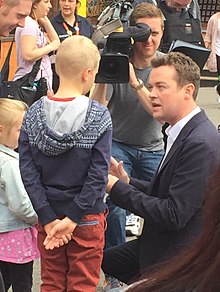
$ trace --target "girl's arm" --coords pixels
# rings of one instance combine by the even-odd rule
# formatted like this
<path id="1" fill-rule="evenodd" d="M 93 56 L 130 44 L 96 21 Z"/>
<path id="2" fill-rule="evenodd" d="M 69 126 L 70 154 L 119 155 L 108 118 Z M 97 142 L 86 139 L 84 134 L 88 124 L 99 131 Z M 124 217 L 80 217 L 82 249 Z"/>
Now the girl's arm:
<path id="1" fill-rule="evenodd" d="M 37 223 L 37 215 L 34 210 L 30 200 L 22 182 L 19 167 L 18 161 L 14 159 L 7 162 L 2 168 L 1 178 L 1 182 L 5 184 L 4 193 L 5 199 L 8 203 L 8 207 L 14 216 L 28 224 L 32 224 L 32 225 Z"/>
<path id="2" fill-rule="evenodd" d="M 60 41 L 58 35 L 50 21 L 47 16 L 43 18 L 40 18 L 38 21 L 38 22 L 45 30 L 47 34 L 48 40 L 51 42 L 55 41 L 55 40 L 59 42 L 60 44 Z"/>
<path id="3" fill-rule="evenodd" d="M 47 37 L 49 38 L 49 43 L 42 47 L 38 48 L 37 45 L 37 37 L 34 35 L 29 34 L 25 35 L 21 35 L 20 39 L 20 43 L 21 55 L 24 60 L 27 61 L 33 62 L 43 57 L 52 51 L 57 50 L 60 44 L 60 42 L 58 36 L 53 28 L 53 27 L 48 18 L 47 17 L 42 20 L 40 20 L 40 21 L 44 27 L 47 33 Z M 42 33 L 42 39 L 43 37 L 43 31 Z"/>

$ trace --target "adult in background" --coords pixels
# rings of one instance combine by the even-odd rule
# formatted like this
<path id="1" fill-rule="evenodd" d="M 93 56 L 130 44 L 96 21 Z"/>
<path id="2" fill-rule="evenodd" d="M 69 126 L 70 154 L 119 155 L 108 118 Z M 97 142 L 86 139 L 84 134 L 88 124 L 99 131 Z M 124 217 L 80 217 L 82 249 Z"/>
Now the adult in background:
<path id="1" fill-rule="evenodd" d="M 149 79 L 150 98 L 152 106 L 153 117 L 160 121 L 166 121 L 170 126 L 165 130 L 168 137 L 165 155 L 151 183 L 130 178 L 124 170 L 121 164 L 113 160 L 111 168 L 107 190 L 113 203 L 134 213 L 144 218 L 145 222 L 141 236 L 134 240 L 112 248 L 105 250 L 102 268 L 104 272 L 126 283 L 132 282 L 140 276 L 144 270 L 155 264 L 171 258 L 200 234 L 202 225 L 202 207 L 209 178 L 220 161 L 220 136 L 216 128 L 196 103 L 200 80 L 200 69 L 190 58 L 180 53 L 174 52 L 155 58 L 152 62 L 152 69 Z"/>
<path id="2" fill-rule="evenodd" d="M 34 0 L 32 6 L 30 15 L 25 20 L 25 26 L 22 28 L 17 28 L 15 34 L 16 47 L 17 59 L 17 69 L 15 73 L 14 80 L 16 80 L 22 77 L 31 71 L 34 64 L 37 60 L 42 58 L 41 62 L 40 69 L 37 75 L 36 80 L 40 80 L 40 77 L 45 77 L 47 81 L 48 91 L 48 95 L 53 95 L 52 86 L 52 72 L 50 60 L 48 53 L 59 48 L 60 42 L 56 32 L 47 16 L 48 13 L 52 6 L 49 0 Z"/>
<path id="3" fill-rule="evenodd" d="M 12 30 L 18 26 L 20 27 L 24 27 L 25 21 L 25 19 L 29 14 L 31 10 L 31 6 L 32 2 L 31 0 L 1 0 L 0 3 L 0 36 L 7 36 Z"/>
<path id="4" fill-rule="evenodd" d="M 164 15 L 165 19 L 164 32 L 161 44 L 161 51 L 167 52 L 173 40 L 177 39 L 198 45 L 204 45 L 204 41 L 202 36 L 201 27 L 201 18 L 199 5 L 197 0 L 136 0 L 132 3 L 134 7 L 137 3 L 144 2 L 148 2 L 156 4 L 162 11 Z"/>
<path id="5" fill-rule="evenodd" d="M 130 78 L 129 83 L 105 85 L 107 84 L 97 84 L 91 97 L 108 106 L 111 114 L 113 125 L 112 156 L 119 161 L 122 160 L 126 171 L 131 175 L 149 182 L 152 178 L 158 166 L 164 152 L 163 138 L 161 131 L 163 125 L 152 117 L 152 108 L 149 99 L 149 92 L 147 88 L 148 79 L 151 69 L 151 60 L 162 53 L 157 51 L 159 46 L 163 32 L 163 16 L 160 9 L 153 4 L 145 3 L 140 3 L 133 11 L 130 17 L 130 21 L 131 25 L 142 23 L 149 25 L 152 31 L 150 36 L 145 42 L 136 42 L 133 46 L 133 53 L 130 59 Z M 107 217 L 108 226 L 106 233 L 106 248 L 112 247 L 120 244 L 126 242 L 126 208 L 121 208 L 117 206 L 111 201 L 110 197 L 107 197 L 107 204 L 109 208 L 109 213 Z M 109 280 L 110 285 L 112 288 L 116 285 L 115 281 Z M 138 218 L 135 215 L 133 222 Z"/>
<path id="6" fill-rule="evenodd" d="M 31 8 L 32 1 L 30 0 L 2 0 L 4 1 L 0 1 L 0 36 L 8 36 L 11 31 L 18 26 L 23 27 L 25 23 L 25 19 L 30 12 Z M 1 82 L 0 85 L 0 97 L 3 97 Z"/>
<path id="7" fill-rule="evenodd" d="M 207 61 L 207 67 L 210 72 L 217 72 L 218 76 L 218 81 L 220 81 L 220 25 L 219 27 L 220 19 L 220 12 L 217 12 L 211 16 L 208 22 L 207 27 L 205 38 L 205 46 L 210 49 L 211 49 L 211 53 Z"/>
<path id="8" fill-rule="evenodd" d="M 93 28 L 90 22 L 86 18 L 81 16 L 77 14 L 77 9 L 80 4 L 79 0 L 59 0 L 60 10 L 58 14 L 51 19 L 51 22 L 58 35 L 61 42 L 68 37 L 75 35 L 83 35 L 91 39 L 93 32 Z M 59 83 L 59 78 L 55 71 L 55 51 L 51 56 L 51 60 L 53 72 L 53 89 L 55 93 L 58 89 Z"/>

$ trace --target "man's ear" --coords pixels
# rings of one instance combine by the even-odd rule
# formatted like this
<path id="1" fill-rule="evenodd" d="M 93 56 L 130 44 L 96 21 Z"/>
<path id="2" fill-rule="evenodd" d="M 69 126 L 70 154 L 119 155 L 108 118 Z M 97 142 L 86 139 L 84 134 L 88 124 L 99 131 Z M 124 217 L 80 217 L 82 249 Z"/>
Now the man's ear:
<path id="1" fill-rule="evenodd" d="M 185 85 L 185 89 L 186 97 L 189 98 L 193 97 L 193 94 L 195 90 L 195 85 L 192 83 L 188 83 L 190 84 Z"/>

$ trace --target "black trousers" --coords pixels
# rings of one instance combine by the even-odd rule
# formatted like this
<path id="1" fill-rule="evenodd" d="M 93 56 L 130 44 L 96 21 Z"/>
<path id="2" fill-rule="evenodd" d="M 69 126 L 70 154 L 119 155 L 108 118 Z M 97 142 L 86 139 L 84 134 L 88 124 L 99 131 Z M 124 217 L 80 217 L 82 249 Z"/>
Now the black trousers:
<path id="1" fill-rule="evenodd" d="M 10 287 L 12 286 L 12 291 L 15 292 L 31 292 L 33 281 L 32 277 L 33 273 L 33 261 L 23 264 L 18 264 L 1 261 L 0 262 L 0 270 L 2 274 L 3 279 L 5 288 L 5 291 L 7 292 Z"/>
<path id="2" fill-rule="evenodd" d="M 105 249 L 103 258 L 102 269 L 104 273 L 117 279 L 127 284 L 134 282 L 139 279 L 140 275 L 139 258 L 139 240 L 135 239 L 114 247 Z"/>
<path id="3" fill-rule="evenodd" d="M 0 292 L 5 292 L 3 278 L 0 270 Z"/>

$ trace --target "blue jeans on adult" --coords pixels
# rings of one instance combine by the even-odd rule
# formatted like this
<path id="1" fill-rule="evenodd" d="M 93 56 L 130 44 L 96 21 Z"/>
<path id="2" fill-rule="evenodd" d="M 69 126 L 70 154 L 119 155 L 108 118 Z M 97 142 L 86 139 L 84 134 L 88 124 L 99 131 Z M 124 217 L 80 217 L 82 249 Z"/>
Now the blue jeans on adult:
<path id="1" fill-rule="evenodd" d="M 158 166 L 164 153 L 164 150 L 154 151 L 143 151 L 113 140 L 112 147 L 112 156 L 118 161 L 123 161 L 123 165 L 125 169 L 129 176 L 135 177 L 139 179 L 147 181 L 151 181 L 152 178 L 157 169 Z M 114 205 L 109 197 L 107 197 L 107 204 L 109 209 L 109 213 L 107 217 L 107 228 L 105 238 L 106 242 L 105 244 L 105 248 L 113 247 L 126 241 L 126 232 L 125 228 L 126 224 L 126 210 Z"/>

